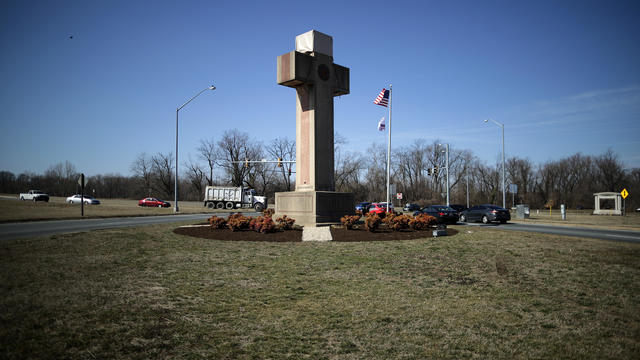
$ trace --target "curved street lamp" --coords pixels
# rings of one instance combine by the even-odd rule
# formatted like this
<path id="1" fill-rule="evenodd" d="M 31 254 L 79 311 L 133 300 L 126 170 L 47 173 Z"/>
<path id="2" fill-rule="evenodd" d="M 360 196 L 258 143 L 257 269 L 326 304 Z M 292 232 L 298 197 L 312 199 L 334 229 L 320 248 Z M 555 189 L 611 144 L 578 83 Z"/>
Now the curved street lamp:
<path id="1" fill-rule="evenodd" d="M 175 175 L 174 194 L 174 213 L 179 213 L 178 200 L 178 169 L 179 165 L 178 160 L 178 125 L 179 111 L 193 100 L 204 92 L 208 90 L 214 90 L 217 88 L 213 85 L 210 86 L 200 91 L 181 106 L 176 109 L 176 140 L 175 163 Z"/>
<path id="2" fill-rule="evenodd" d="M 498 122 L 490 118 L 484 120 L 485 123 L 489 123 L 487 122 L 490 121 L 501 127 L 502 131 L 502 186 L 503 204 L 503 208 L 507 209 L 506 208 L 506 201 L 505 180 L 505 149 L 504 128 L 504 124 Z"/>

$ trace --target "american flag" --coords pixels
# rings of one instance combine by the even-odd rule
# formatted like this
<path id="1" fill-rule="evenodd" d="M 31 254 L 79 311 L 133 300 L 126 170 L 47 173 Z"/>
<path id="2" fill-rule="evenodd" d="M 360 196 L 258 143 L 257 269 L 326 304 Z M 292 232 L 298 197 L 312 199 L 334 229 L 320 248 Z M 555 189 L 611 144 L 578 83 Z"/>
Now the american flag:
<path id="1" fill-rule="evenodd" d="M 386 107 L 388 107 L 389 95 L 389 90 L 386 90 L 384 87 L 373 103 L 379 105 Z"/>

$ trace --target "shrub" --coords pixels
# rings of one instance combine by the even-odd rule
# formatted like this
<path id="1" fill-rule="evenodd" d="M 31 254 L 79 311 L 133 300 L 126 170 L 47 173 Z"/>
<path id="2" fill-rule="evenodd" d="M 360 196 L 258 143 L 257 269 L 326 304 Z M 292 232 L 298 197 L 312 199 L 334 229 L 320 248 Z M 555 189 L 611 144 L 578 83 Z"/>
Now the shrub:
<path id="1" fill-rule="evenodd" d="M 367 229 L 371 232 L 375 232 L 378 228 L 382 221 L 382 219 L 376 214 L 371 214 L 365 218 L 365 225 Z"/>
<path id="2" fill-rule="evenodd" d="M 275 212 L 275 210 L 273 209 L 265 209 L 263 212 L 263 216 L 268 217 L 273 217 L 273 216 Z"/>
<path id="3" fill-rule="evenodd" d="M 355 215 L 347 215 L 343 216 L 340 220 L 343 225 L 349 230 L 353 229 L 354 225 L 358 222 L 361 217 L 358 213 L 357 211 Z"/>
<path id="4" fill-rule="evenodd" d="M 419 214 L 409 221 L 409 225 L 412 229 L 417 230 L 425 230 L 431 226 L 437 225 L 437 221 L 435 217 L 425 214 Z"/>
<path id="5" fill-rule="evenodd" d="M 388 226 L 389 227 L 396 215 L 395 213 L 391 212 L 390 212 L 385 215 L 387 216 L 381 216 L 382 222 L 384 224 Z"/>
<path id="6" fill-rule="evenodd" d="M 225 228 L 227 224 L 227 220 L 223 218 L 214 215 L 207 219 L 209 223 L 213 229 L 221 229 Z"/>
<path id="7" fill-rule="evenodd" d="M 271 217 L 264 216 L 266 217 L 259 216 L 259 217 L 250 221 L 249 228 L 257 232 L 266 233 L 274 232 L 276 228 L 274 223 Z"/>
<path id="8" fill-rule="evenodd" d="M 233 231 L 248 229 L 252 218 L 243 216 L 242 214 L 238 213 L 234 214 L 229 215 L 227 222 L 227 226 Z"/>
<path id="9" fill-rule="evenodd" d="M 290 230 L 292 229 L 295 222 L 295 219 L 293 219 L 286 216 L 288 215 L 283 215 L 283 216 L 276 219 L 277 225 L 277 227 L 283 230 Z"/>
<path id="10" fill-rule="evenodd" d="M 394 231 L 398 231 L 409 228 L 412 218 L 406 215 L 399 215 L 393 214 L 395 215 L 388 215 L 384 221 L 388 227 Z"/>

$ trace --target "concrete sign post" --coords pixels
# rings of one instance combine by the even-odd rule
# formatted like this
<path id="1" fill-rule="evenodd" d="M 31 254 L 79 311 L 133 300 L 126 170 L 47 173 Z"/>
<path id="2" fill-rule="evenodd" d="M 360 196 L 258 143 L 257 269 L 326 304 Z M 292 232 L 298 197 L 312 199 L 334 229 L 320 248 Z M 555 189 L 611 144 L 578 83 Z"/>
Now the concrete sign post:
<path id="1" fill-rule="evenodd" d="M 333 63 L 332 40 L 331 36 L 313 30 L 296 37 L 296 50 L 277 57 L 277 80 L 278 84 L 296 89 L 296 184 L 294 192 L 276 193 L 276 216 L 287 215 L 295 219 L 298 225 L 315 226 L 320 223 L 338 222 L 341 216 L 354 213 L 354 201 L 353 194 L 335 192 L 334 173 L 334 114 L 333 97 L 349 94 L 349 69 Z"/>

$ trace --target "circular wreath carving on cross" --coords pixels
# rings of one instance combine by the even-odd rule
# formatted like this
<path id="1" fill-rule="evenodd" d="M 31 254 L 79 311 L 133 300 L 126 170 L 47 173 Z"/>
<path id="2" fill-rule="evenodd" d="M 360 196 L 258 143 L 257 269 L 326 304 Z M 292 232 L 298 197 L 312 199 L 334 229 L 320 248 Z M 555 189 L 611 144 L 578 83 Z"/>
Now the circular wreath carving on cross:
<path id="1" fill-rule="evenodd" d="M 318 75 L 323 81 L 327 81 L 329 79 L 330 75 L 330 71 L 327 65 L 323 64 L 320 64 L 318 67 L 317 71 Z"/>

